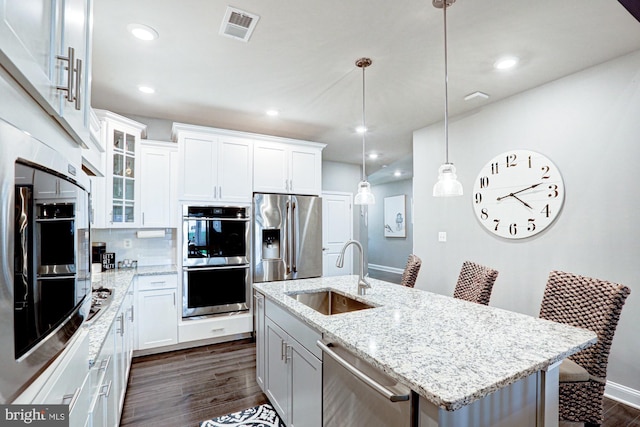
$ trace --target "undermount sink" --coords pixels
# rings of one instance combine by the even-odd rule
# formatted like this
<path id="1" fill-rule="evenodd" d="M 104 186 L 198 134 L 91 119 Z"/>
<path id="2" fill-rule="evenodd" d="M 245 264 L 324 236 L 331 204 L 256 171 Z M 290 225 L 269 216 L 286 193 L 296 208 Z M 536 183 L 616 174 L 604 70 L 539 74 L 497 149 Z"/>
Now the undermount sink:
<path id="1" fill-rule="evenodd" d="M 374 308 L 375 306 L 359 301 L 339 293 L 329 290 L 321 290 L 323 291 L 301 292 L 293 292 L 288 294 L 288 296 L 325 315 L 331 315 L 345 313 L 365 309 Z"/>

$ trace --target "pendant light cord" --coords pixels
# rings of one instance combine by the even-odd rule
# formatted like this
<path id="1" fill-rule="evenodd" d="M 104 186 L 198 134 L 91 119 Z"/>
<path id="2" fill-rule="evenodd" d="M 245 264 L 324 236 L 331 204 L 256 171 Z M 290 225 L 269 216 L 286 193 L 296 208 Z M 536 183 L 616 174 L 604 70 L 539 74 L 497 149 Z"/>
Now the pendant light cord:
<path id="1" fill-rule="evenodd" d="M 449 165 L 448 140 L 448 71 L 447 40 L 447 20 L 446 16 L 447 2 L 449 0 L 443 0 L 444 31 L 444 59 L 445 81 L 445 116 L 444 120 L 445 134 L 445 163 Z"/>
<path id="2" fill-rule="evenodd" d="M 366 181 L 365 162 L 365 135 L 367 131 L 365 117 L 366 119 L 365 112 L 365 65 L 362 68 L 362 124 L 363 128 L 362 137 L 362 181 Z"/>

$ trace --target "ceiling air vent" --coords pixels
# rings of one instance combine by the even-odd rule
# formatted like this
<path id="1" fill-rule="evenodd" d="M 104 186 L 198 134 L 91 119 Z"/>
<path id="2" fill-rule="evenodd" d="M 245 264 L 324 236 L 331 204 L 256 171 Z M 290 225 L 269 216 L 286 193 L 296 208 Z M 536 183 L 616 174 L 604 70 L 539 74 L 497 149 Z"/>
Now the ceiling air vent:
<path id="1" fill-rule="evenodd" d="M 227 8 L 220 30 L 220 34 L 223 35 L 247 42 L 249 39 L 259 19 L 258 15 L 248 13 L 241 10 L 230 7 Z"/>

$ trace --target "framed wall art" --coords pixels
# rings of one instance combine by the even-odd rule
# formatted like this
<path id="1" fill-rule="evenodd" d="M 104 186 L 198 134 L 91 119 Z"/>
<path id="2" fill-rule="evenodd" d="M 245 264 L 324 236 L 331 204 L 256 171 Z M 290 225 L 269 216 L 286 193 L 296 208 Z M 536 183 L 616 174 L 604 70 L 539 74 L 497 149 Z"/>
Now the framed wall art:
<path id="1" fill-rule="evenodd" d="M 384 200 L 384 237 L 406 237 L 406 228 L 405 195 L 397 195 L 399 196 L 385 197 Z"/>

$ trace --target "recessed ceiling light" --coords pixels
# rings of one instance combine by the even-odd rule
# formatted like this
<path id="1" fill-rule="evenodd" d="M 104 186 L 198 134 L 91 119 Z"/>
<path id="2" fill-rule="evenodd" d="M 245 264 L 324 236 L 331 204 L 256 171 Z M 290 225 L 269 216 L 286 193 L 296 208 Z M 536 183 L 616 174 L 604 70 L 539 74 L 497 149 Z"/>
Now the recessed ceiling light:
<path id="1" fill-rule="evenodd" d="M 500 70 L 506 70 L 510 69 L 514 67 L 518 64 L 519 59 L 517 57 L 513 56 L 508 56 L 498 59 L 494 64 L 494 68 Z"/>
<path id="2" fill-rule="evenodd" d="M 141 40 L 148 41 L 156 40 L 159 36 L 158 32 L 154 29 L 148 26 L 141 24 L 129 24 L 127 27 L 128 31 L 135 37 Z"/>
<path id="3" fill-rule="evenodd" d="M 364 126 L 360 125 L 361 126 L 356 127 L 356 132 L 361 134 L 366 132 L 367 130 L 368 129 Z"/>
<path id="4" fill-rule="evenodd" d="M 271 117 L 275 117 L 279 115 L 279 114 L 278 110 L 272 109 L 270 109 L 266 111 L 266 114 Z"/>
<path id="5" fill-rule="evenodd" d="M 395 171 L 394 174 L 395 177 L 400 177 L 402 174 L 402 172 L 400 171 Z"/>
<path id="6" fill-rule="evenodd" d="M 379 154 L 375 153 L 370 153 L 368 157 L 371 159 L 377 159 L 379 156 Z"/>
<path id="7" fill-rule="evenodd" d="M 151 94 L 155 93 L 155 89 L 149 86 L 143 85 L 139 85 L 138 88 L 139 91 L 146 94 Z"/>

